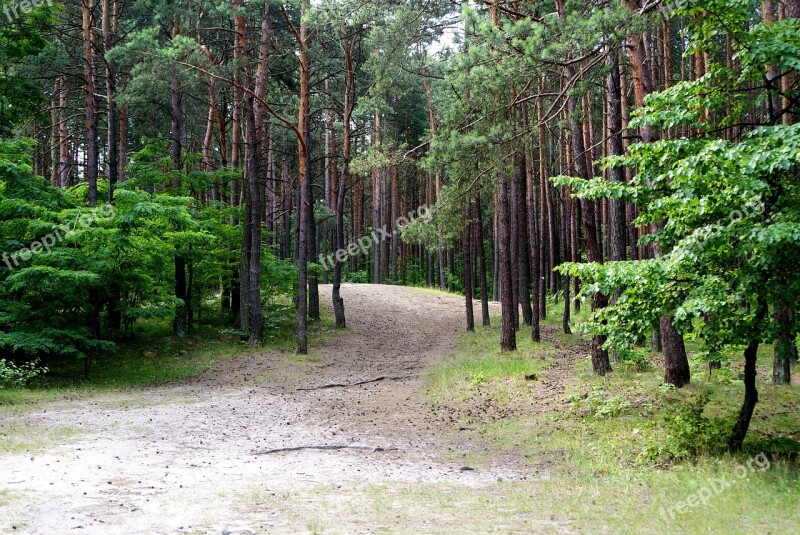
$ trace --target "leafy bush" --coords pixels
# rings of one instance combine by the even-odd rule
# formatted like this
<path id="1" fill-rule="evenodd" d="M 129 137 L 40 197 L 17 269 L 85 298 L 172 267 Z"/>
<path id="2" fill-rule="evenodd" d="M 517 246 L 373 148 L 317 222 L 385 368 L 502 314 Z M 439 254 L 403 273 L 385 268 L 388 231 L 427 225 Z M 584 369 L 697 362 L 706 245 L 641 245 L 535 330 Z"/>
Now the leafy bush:
<path id="1" fill-rule="evenodd" d="M 634 349 L 624 349 L 619 351 L 619 357 L 622 362 L 629 363 L 638 371 L 645 371 L 653 367 L 652 366 L 648 359 L 647 351 L 640 348 Z"/>
<path id="2" fill-rule="evenodd" d="M 27 385 L 31 380 L 48 372 L 48 368 L 40 367 L 37 359 L 18 366 L 4 359 L 0 359 L 0 388 L 23 387 Z"/>
<path id="3" fill-rule="evenodd" d="M 361 270 L 359 271 L 347 271 L 342 275 L 343 282 L 354 283 L 367 283 L 371 281 L 366 270 Z"/>
<path id="4" fill-rule="evenodd" d="M 623 396 L 612 396 L 607 392 L 598 387 L 594 387 L 593 391 L 585 397 L 577 396 L 572 396 L 570 399 L 574 406 L 579 407 L 584 404 L 590 408 L 595 418 L 613 418 L 621 415 L 628 411 L 631 407 L 631 403 Z"/>
<path id="5" fill-rule="evenodd" d="M 677 402 L 662 415 L 659 423 L 666 431 L 666 435 L 661 443 L 647 445 L 642 452 L 644 458 L 651 461 L 675 461 L 691 458 L 701 454 L 708 454 L 720 452 L 725 448 L 726 440 L 732 427 L 730 421 L 710 418 L 703 415 L 706 406 L 709 401 L 709 395 L 705 393 L 696 398 L 683 402 Z"/>

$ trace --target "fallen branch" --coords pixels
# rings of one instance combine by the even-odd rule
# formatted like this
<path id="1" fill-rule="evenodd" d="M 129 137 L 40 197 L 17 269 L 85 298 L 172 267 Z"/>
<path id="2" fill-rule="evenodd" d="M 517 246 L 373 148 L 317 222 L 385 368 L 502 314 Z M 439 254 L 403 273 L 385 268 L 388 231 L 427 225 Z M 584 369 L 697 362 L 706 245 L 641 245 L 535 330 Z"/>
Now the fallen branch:
<path id="1" fill-rule="evenodd" d="M 310 446 L 299 446 L 273 449 L 254 452 L 253 455 L 264 455 L 277 453 L 301 451 L 306 450 L 339 450 L 348 449 L 363 450 L 373 452 L 397 451 L 397 448 L 385 448 L 379 447 L 359 446 L 337 445 L 312 445 Z"/>
<path id="2" fill-rule="evenodd" d="M 299 391 L 309 391 L 332 388 L 344 388 L 356 386 L 383 381 L 396 380 L 401 380 L 415 377 L 415 375 L 398 376 L 381 376 L 371 379 L 348 384 L 342 383 L 332 383 L 316 387 L 304 388 L 298 388 Z"/>

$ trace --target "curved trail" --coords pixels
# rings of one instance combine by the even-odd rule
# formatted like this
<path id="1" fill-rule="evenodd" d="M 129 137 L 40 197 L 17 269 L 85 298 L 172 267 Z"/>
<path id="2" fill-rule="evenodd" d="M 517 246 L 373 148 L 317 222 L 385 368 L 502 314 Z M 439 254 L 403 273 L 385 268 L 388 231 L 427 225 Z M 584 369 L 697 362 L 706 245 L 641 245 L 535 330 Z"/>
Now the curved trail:
<path id="1" fill-rule="evenodd" d="M 62 401 L 20 416 L 18 424 L 72 430 L 66 437 L 35 452 L 0 456 L 0 531 L 22 533 L 218 533 L 228 526 L 248 526 L 260 533 L 413 531 L 466 532 L 464 525 L 436 524 L 436 511 L 430 510 L 431 521 L 415 519 L 413 528 L 374 494 L 396 487 L 412 493 L 417 489 L 477 489 L 503 481 L 525 480 L 526 469 L 507 455 L 474 470 L 458 462 L 461 455 L 482 451 L 426 407 L 420 389 L 426 368 L 449 357 L 463 328 L 463 300 L 422 290 L 394 286 L 344 285 L 342 289 L 350 330 L 314 348 L 309 358 L 301 361 L 289 353 L 271 352 L 228 360 L 190 384 L 99 395 L 83 401 Z M 326 302 L 331 290 L 323 285 L 321 295 Z M 320 388 L 330 384 L 349 385 L 355 386 Z"/>

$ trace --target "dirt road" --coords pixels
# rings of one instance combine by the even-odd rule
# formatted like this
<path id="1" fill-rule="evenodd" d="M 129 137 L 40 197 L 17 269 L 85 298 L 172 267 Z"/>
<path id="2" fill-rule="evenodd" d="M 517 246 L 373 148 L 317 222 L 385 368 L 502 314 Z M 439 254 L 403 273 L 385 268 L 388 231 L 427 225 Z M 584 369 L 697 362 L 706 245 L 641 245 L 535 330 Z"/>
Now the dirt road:
<path id="1" fill-rule="evenodd" d="M 463 327 L 463 303 L 457 298 L 396 286 L 344 285 L 343 290 L 350 330 L 316 348 L 308 359 L 299 360 L 289 353 L 256 354 L 224 362 L 198 380 L 183 385 L 98 395 L 91 399 L 53 403 L 32 413 L 1 417 L 19 419 L 16 425 L 36 426 L 57 439 L 34 451 L 0 457 L 0 531 L 19 533 L 221 533 L 225 528 L 248 527 L 259 533 L 481 532 L 496 513 L 500 521 L 490 524 L 504 532 L 522 529 L 531 519 L 518 515 L 508 524 L 502 501 L 490 499 L 498 482 L 524 481 L 527 470 L 507 457 L 477 467 L 465 467 L 463 457 L 482 449 L 433 414 L 421 395 L 422 375 L 430 365 L 450 357 Z M 459 508 L 472 511 L 475 500 L 487 508 L 473 523 L 459 513 Z M 360 385 L 316 388 L 332 384 L 348 385 L 381 377 L 385 379 Z M 329 287 L 321 288 L 327 302 Z"/>

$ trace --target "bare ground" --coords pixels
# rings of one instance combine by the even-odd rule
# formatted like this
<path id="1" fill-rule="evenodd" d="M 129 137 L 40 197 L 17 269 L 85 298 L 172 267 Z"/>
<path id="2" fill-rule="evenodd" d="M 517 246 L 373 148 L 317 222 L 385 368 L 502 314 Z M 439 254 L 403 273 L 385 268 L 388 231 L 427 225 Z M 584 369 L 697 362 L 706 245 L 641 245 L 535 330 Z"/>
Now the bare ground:
<path id="1" fill-rule="evenodd" d="M 105 394 L 86 400 L 58 402 L 19 416 L 2 416 L 18 426 L 33 426 L 58 438 L 39 450 L 0 457 L 0 531 L 20 533 L 221 533 L 226 527 L 247 526 L 259 533 L 331 532 L 336 533 L 433 533 L 563 531 L 551 518 L 514 505 L 503 493 L 511 487 L 517 495 L 538 478 L 524 460 L 510 453 L 486 455 L 487 462 L 466 466 L 466 459 L 480 458 L 484 448 L 427 405 L 419 391 L 426 368 L 451 356 L 463 326 L 463 300 L 397 286 L 344 285 L 349 330 L 313 349 L 310 357 L 301 359 L 289 353 L 263 353 L 226 361 L 190 384 Z M 330 384 L 347 385 L 382 378 L 365 384 L 319 388 Z M 321 287 L 326 302 L 330 287 Z"/>

